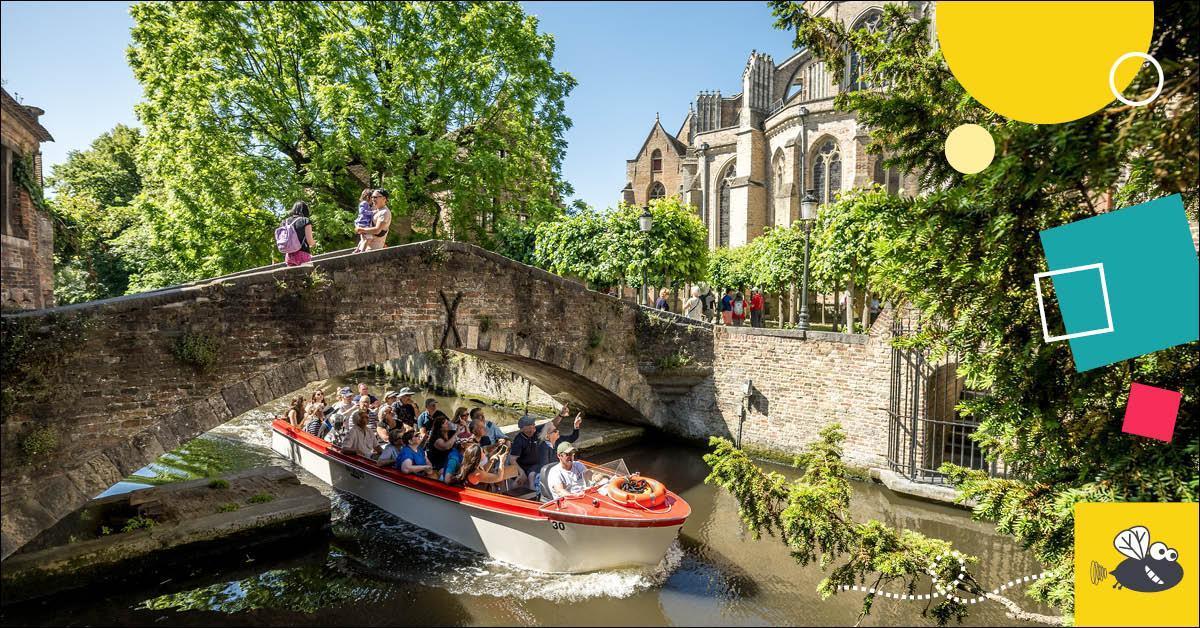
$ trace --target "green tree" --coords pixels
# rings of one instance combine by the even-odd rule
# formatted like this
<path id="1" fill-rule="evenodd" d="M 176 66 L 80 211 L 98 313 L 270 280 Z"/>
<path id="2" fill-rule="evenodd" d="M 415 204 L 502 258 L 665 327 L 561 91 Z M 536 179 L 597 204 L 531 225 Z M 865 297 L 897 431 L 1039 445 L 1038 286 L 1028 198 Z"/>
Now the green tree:
<path id="1" fill-rule="evenodd" d="M 747 285 L 752 281 L 747 260 L 747 249 L 743 247 L 720 247 L 710 252 L 708 267 L 707 280 L 714 289 L 723 294 L 724 289 L 743 287 Z"/>
<path id="2" fill-rule="evenodd" d="M 299 198 L 310 202 L 321 251 L 352 245 L 352 221 L 360 190 L 368 186 L 389 187 L 397 225 L 417 221 L 424 236 L 487 239 L 487 229 L 502 217 L 520 213 L 534 219 L 559 213 L 558 199 L 570 191 L 559 173 L 569 121 L 564 112 L 565 99 L 576 81 L 552 66 L 553 37 L 537 32 L 537 22 L 514 3 L 418 2 L 202 2 L 136 4 L 129 61 L 146 94 L 137 111 L 146 130 L 141 169 L 164 194 L 141 200 L 154 207 L 146 251 L 158 264 L 148 270 L 142 284 L 213 275 L 269 262 L 273 255 L 270 234 L 280 214 Z"/>
<path id="3" fill-rule="evenodd" d="M 996 521 L 998 531 L 1012 535 L 1048 567 L 1049 576 L 1030 588 L 1030 594 L 1061 609 L 1069 617 L 1073 610 L 1073 504 L 1083 501 L 1196 501 L 1200 474 L 1200 432 L 1196 423 L 1200 354 L 1195 342 L 1082 373 L 1075 372 L 1068 346 L 1043 343 L 1031 277 L 1043 268 L 1038 231 L 1103 213 L 1105 195 L 1140 199 L 1181 191 L 1192 216 L 1196 210 L 1197 161 L 1196 104 L 1200 43 L 1190 33 L 1200 14 L 1194 2 L 1156 5 L 1154 39 L 1148 52 L 1164 65 L 1164 96 L 1144 108 L 1114 105 L 1081 120 L 1057 125 L 1033 125 L 1006 120 L 980 106 L 965 93 L 930 43 L 927 20 L 913 20 L 904 8 L 887 5 L 879 30 L 850 30 L 837 21 L 808 14 L 799 3 L 772 2 L 778 26 L 796 32 L 796 42 L 824 59 L 836 77 L 843 69 L 847 49 L 860 53 L 867 83 L 888 85 L 887 89 L 839 93 L 834 106 L 853 112 L 872 132 L 868 150 L 889 155 L 886 165 L 919 174 L 923 188 L 935 191 L 906 203 L 863 195 L 860 206 L 846 208 L 842 235 L 829 234 L 829 243 L 877 233 L 866 277 L 873 287 L 895 300 L 907 300 L 920 310 L 927 325 L 911 344 L 934 352 L 953 351 L 961 356 L 960 373 L 988 396 L 960 404 L 961 411 L 981 419 L 976 438 L 992 458 L 1002 458 L 1016 473 L 1011 479 L 991 479 L 978 472 L 944 467 L 964 498 L 977 501 L 976 516 Z M 1121 433 L 1120 425 L 1131 380 L 1183 392 L 1173 442 L 1152 443 Z M 981 173 L 964 176 L 947 166 L 942 142 L 951 129 L 969 121 L 989 127 L 998 149 L 995 161 Z M 1158 80 L 1152 70 L 1139 73 L 1128 92 L 1144 99 Z"/>
<path id="4" fill-rule="evenodd" d="M 538 226 L 533 258 L 537 264 L 556 273 L 578 277 L 601 289 L 621 282 L 641 288 L 643 270 L 653 284 L 668 285 L 701 280 L 707 265 L 707 231 L 691 206 L 684 204 L 675 196 L 650 202 L 653 225 L 648 235 L 638 229 L 642 207 L 623 204 L 602 213 L 586 207 L 576 207 L 573 214 Z M 650 255 L 645 256 L 645 246 L 648 242 Z"/>
<path id="5" fill-rule="evenodd" d="M 142 191 L 143 182 L 136 163 L 136 155 L 142 140 L 141 131 L 122 125 L 118 125 L 94 140 L 88 149 L 70 151 L 65 162 L 54 166 L 46 184 L 55 192 L 51 207 L 55 219 L 56 277 L 56 300 L 63 304 L 121 295 L 127 291 L 132 268 L 116 244 L 123 234 L 142 220 L 131 204 Z"/>

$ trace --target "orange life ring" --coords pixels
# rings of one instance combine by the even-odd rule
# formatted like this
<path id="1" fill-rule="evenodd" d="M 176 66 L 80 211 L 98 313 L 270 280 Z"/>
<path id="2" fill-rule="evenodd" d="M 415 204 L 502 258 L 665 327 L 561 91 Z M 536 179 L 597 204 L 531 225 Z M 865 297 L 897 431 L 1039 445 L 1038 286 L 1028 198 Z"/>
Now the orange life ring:
<path id="1" fill-rule="evenodd" d="M 648 491 L 640 493 L 632 493 L 625 491 L 622 487 L 628 477 L 619 475 L 613 477 L 608 484 L 607 488 L 608 496 L 620 504 L 627 504 L 636 503 L 645 507 L 653 507 L 663 503 L 666 493 L 665 487 L 661 482 L 649 477 L 642 478 L 637 474 L 632 474 L 628 479 L 636 480 L 640 479 L 646 482 Z"/>

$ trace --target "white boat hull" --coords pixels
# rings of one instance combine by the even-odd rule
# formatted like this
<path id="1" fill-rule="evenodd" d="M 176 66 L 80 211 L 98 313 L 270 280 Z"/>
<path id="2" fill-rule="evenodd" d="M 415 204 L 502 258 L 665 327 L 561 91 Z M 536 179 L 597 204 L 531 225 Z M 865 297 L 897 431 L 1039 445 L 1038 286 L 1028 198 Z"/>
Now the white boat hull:
<path id="1" fill-rule="evenodd" d="M 576 573 L 624 567 L 658 565 L 683 524 L 648 527 L 625 527 L 556 521 L 548 518 L 523 516 L 451 500 L 397 483 L 364 467 L 360 468 L 327 456 L 273 429 L 272 449 L 336 489 L 353 494 L 404 520 L 484 554 L 522 568 L 551 573 Z"/>

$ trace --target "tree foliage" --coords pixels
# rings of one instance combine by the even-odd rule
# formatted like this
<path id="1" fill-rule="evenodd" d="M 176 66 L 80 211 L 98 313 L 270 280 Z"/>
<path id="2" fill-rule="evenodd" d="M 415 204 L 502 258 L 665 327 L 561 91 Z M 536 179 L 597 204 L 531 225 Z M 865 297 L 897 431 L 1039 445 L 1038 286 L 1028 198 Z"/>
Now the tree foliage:
<path id="1" fill-rule="evenodd" d="M 360 191 L 367 186 L 389 187 L 396 223 L 413 220 L 423 237 L 451 237 L 491 243 L 489 227 L 518 212 L 535 221 L 559 213 L 558 200 L 570 190 L 559 175 L 569 121 L 563 109 L 575 79 L 553 67 L 554 38 L 537 32 L 537 22 L 514 3 L 418 2 L 249 2 L 145 3 L 135 5 L 129 62 L 146 95 L 137 112 L 146 130 L 140 164 L 151 188 L 164 192 L 139 199 L 148 209 L 152 266 L 140 285 L 213 275 L 269 262 L 273 254 L 270 233 L 282 211 L 301 198 L 311 205 L 320 251 L 352 245 L 352 223 Z"/>
<path id="2" fill-rule="evenodd" d="M 859 286 L 873 285 L 870 273 L 877 265 L 876 247 L 881 243 L 883 234 L 881 225 L 886 224 L 898 212 L 903 212 L 911 202 L 901 197 L 889 194 L 880 187 L 860 188 L 840 194 L 838 200 L 821 208 L 812 232 L 811 273 L 812 285 L 818 290 L 833 292 L 843 289 L 847 278 Z"/>
<path id="3" fill-rule="evenodd" d="M 576 209 L 574 214 L 538 226 L 533 260 L 539 265 L 556 273 L 578 277 L 597 287 L 609 287 L 621 281 L 640 288 L 644 271 L 651 282 L 662 285 L 703 279 L 707 265 L 707 232 L 694 209 L 673 196 L 652 201 L 649 206 L 653 221 L 649 234 L 642 233 L 638 225 L 642 207 L 622 204 L 605 212 L 599 212 L 585 207 Z"/>
<path id="4" fill-rule="evenodd" d="M 822 597 L 830 597 L 846 586 L 862 585 L 908 595 L 919 593 L 938 593 L 945 591 L 967 597 L 984 596 L 1001 599 L 988 593 L 973 577 L 968 566 L 978 561 L 953 549 L 950 543 L 907 530 L 896 530 L 877 520 L 856 521 L 850 508 L 851 489 L 842 457 L 843 430 L 835 423 L 822 428 L 818 439 L 795 458 L 792 465 L 803 470 L 799 478 L 790 483 L 778 472 L 763 472 L 746 453 L 724 438 L 711 438 L 712 453 L 703 456 L 711 471 L 705 482 L 725 488 L 737 499 L 742 522 L 755 540 L 764 533 L 778 537 L 797 561 L 804 565 L 815 562 L 830 574 L 817 585 Z M 966 605 L 957 599 L 943 598 L 926 612 L 940 624 L 966 615 Z M 860 617 L 870 611 L 876 593 L 869 593 L 864 600 Z M 963 577 L 952 586 L 963 568 Z"/>
<path id="5" fill-rule="evenodd" d="M 132 203 L 142 190 L 143 182 L 135 159 L 143 137 L 139 130 L 122 125 L 118 125 L 93 141 L 89 149 L 70 151 L 65 162 L 55 165 L 46 183 L 55 193 L 51 207 L 55 222 L 56 275 L 55 288 L 57 303 L 64 304 L 122 295 L 128 290 L 130 276 L 135 270 L 122 252 L 141 221 Z"/>

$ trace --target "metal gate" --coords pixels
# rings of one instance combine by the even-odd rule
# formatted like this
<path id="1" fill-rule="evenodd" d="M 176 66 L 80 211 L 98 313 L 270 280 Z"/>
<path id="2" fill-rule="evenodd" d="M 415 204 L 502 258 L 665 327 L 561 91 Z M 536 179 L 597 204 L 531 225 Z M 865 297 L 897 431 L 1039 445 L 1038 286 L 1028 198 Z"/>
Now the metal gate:
<path id="1" fill-rule="evenodd" d="M 994 476 L 1007 476 L 1008 468 L 1003 462 L 988 461 L 979 446 L 971 437 L 979 425 L 972 416 L 960 414 L 956 407 L 961 401 L 977 397 L 983 394 L 966 388 L 964 379 L 958 375 L 958 355 L 948 355 L 939 360 L 930 361 L 925 350 L 893 348 L 890 385 L 888 460 L 892 470 L 915 482 L 944 483 L 946 477 L 937 469 L 946 462 L 968 468 L 983 470 Z M 894 340 L 915 331 L 904 321 L 898 320 L 893 323 L 892 335 Z"/>

